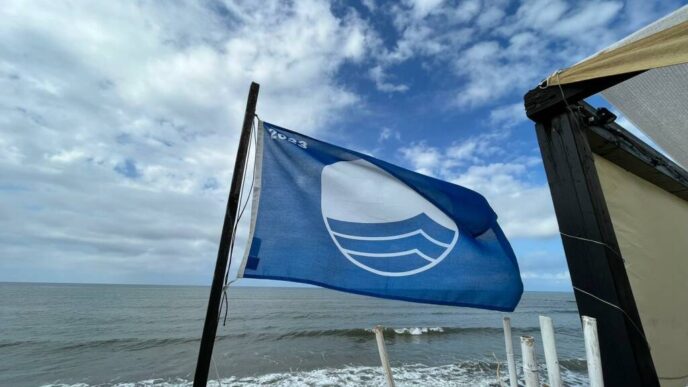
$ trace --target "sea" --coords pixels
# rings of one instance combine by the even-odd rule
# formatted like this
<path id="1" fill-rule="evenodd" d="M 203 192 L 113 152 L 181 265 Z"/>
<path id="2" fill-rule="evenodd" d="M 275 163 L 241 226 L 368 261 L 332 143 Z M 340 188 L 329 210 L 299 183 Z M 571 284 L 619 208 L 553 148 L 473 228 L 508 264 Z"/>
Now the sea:
<path id="1" fill-rule="evenodd" d="M 385 381 L 372 327 L 384 326 L 385 341 L 396 386 L 509 386 L 502 323 L 503 316 L 511 317 L 517 365 L 521 376 L 519 335 L 531 335 L 537 339 L 536 358 L 541 365 L 540 376 L 543 383 L 547 380 L 539 329 L 539 314 L 553 318 L 561 372 L 566 385 L 587 385 L 581 325 L 573 296 L 569 293 L 526 292 L 513 314 L 467 308 L 427 305 L 357 296 L 319 288 L 269 287 L 229 287 L 227 320 L 220 322 L 208 386 L 385 386 Z M 209 293 L 209 287 L 170 286 L 0 283 L 0 386 L 45 386 L 58 387 L 116 386 L 120 387 L 191 386 Z"/>

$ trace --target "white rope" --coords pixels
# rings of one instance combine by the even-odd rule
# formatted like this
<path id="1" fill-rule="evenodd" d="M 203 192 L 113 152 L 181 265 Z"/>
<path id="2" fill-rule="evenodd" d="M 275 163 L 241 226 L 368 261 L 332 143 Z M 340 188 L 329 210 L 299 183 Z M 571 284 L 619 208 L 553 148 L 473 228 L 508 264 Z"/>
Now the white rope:
<path id="1" fill-rule="evenodd" d="M 240 221 L 251 197 L 250 194 L 253 188 L 253 176 L 251 179 L 251 184 L 248 191 L 245 203 L 242 205 L 244 193 L 248 163 L 246 162 L 244 166 L 238 205 L 239 212 L 236 220 L 233 225 L 232 232 L 233 237 L 230 246 L 227 269 L 225 276 L 225 283 L 222 289 L 222 298 L 220 302 L 220 307 L 218 311 L 218 318 L 222 315 L 223 307 L 224 306 L 225 315 L 223 325 L 227 322 L 229 304 L 227 290 L 231 284 L 235 282 L 237 278 L 229 280 L 229 275 L 231 268 L 232 260 L 236 238 L 236 232 Z M 257 137 L 254 133 L 257 129 L 255 124 L 255 120 L 252 120 L 246 157 L 248 158 L 254 142 L 257 147 Z M 213 356 L 211 354 L 211 362 L 215 370 L 219 386 L 222 387 L 222 384 L 216 363 Z M 215 340 L 218 339 L 216 335 Z"/>
<path id="2" fill-rule="evenodd" d="M 629 321 L 637 331 L 638 333 L 643 339 L 649 350 L 650 349 L 650 345 L 646 337 L 643 332 L 640 328 L 626 311 L 620 307 L 593 294 L 577 287 L 573 286 L 574 290 L 585 294 L 618 310 L 624 314 L 624 315 Z"/>
<path id="3" fill-rule="evenodd" d="M 633 326 L 643 338 L 645 341 L 645 345 L 647 345 L 647 348 L 651 349 L 650 343 L 647 339 L 643 333 L 626 311 L 608 301 L 603 300 L 595 295 L 580 288 L 574 286 L 573 289 L 585 294 L 616 309 L 617 309 L 626 316 Z M 680 376 L 657 376 L 662 380 L 682 380 L 688 378 L 688 374 Z M 589 242 L 597 242 L 592 240 Z"/>
<path id="4" fill-rule="evenodd" d="M 624 262 L 625 262 L 624 258 L 622 257 L 620 253 L 613 249 L 612 247 L 605 243 L 591 239 L 581 237 L 568 234 L 561 232 L 560 233 L 560 234 L 569 238 L 585 241 L 601 245 L 607 248 L 612 252 Z"/>
<path id="5" fill-rule="evenodd" d="M 235 278 L 231 280 L 227 282 L 227 284 L 223 286 L 223 291 L 226 291 L 232 283 L 236 282 L 238 279 L 239 278 Z"/>
<path id="6" fill-rule="evenodd" d="M 241 204 L 246 180 L 246 174 L 248 163 L 245 163 L 243 172 L 238 207 L 240 210 L 236 220 L 233 225 L 232 234 L 233 237 L 230 246 L 227 270 L 224 277 L 225 284 L 223 287 L 223 291 L 218 316 L 222 316 L 223 306 L 225 311 L 225 315 L 223 325 L 225 325 L 227 317 L 228 309 L 227 289 L 231 283 L 235 281 L 236 279 L 229 281 L 229 276 L 231 269 L 233 255 L 236 238 L 236 233 L 240 221 L 251 198 L 250 194 L 253 189 L 254 183 L 254 176 L 251 177 L 251 184 L 248 191 L 248 195 L 243 205 Z M 252 144 L 257 148 L 257 135 L 253 135 L 257 129 L 254 120 L 252 122 L 247 153 L 247 158 L 250 153 Z"/>
<path id="7" fill-rule="evenodd" d="M 220 387 L 222 387 L 222 384 L 220 376 L 218 370 L 217 366 L 214 360 L 214 356 L 211 356 L 211 362 L 213 365 L 216 375 L 219 386 Z"/>
<path id="8" fill-rule="evenodd" d="M 681 380 L 686 379 L 688 378 L 688 374 L 680 376 L 659 376 L 659 379 L 664 380 Z"/>
<path id="9" fill-rule="evenodd" d="M 624 315 L 637 331 L 638 333 L 643 339 L 648 348 L 650 348 L 650 345 L 647 339 L 642 330 L 635 322 L 633 318 L 622 308 L 591 293 L 581 289 L 573 285 L 574 290 L 585 294 L 618 310 L 624 314 Z M 623 261 L 623 257 L 606 243 L 586 238 L 575 236 L 560 232 L 561 235 L 574 239 L 580 240 L 597 244 L 606 247 Z"/>
<path id="10" fill-rule="evenodd" d="M 549 79 L 556 75 L 557 77 L 557 81 L 559 81 L 559 75 L 562 71 L 563 73 L 563 69 L 559 69 L 557 70 L 556 70 L 539 84 L 538 87 L 541 89 L 545 89 L 551 86 L 549 83 Z"/>

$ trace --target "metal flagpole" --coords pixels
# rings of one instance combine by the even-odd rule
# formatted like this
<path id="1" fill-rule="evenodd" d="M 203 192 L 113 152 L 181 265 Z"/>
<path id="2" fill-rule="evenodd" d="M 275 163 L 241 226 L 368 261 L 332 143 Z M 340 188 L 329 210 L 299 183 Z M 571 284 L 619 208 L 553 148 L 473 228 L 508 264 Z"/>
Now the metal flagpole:
<path id="1" fill-rule="evenodd" d="M 252 81 L 249 92 L 245 114 L 236 157 L 224 222 L 222 230 L 218 253 L 211 289 L 197 363 L 193 387 L 206 387 L 219 318 L 222 290 L 228 263 L 228 258 L 231 242 L 235 237 L 233 233 L 238 209 L 245 164 L 247 160 L 251 129 L 255 113 L 260 85 Z"/>

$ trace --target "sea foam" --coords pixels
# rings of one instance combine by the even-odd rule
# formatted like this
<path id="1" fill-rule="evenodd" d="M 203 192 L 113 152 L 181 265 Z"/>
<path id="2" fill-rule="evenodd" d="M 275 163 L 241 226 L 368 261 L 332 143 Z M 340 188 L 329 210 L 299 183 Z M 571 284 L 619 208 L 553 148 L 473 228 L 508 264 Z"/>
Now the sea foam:
<path id="1" fill-rule="evenodd" d="M 414 335 L 419 335 L 430 332 L 434 332 L 441 333 L 445 330 L 441 327 L 432 327 L 428 328 L 424 327 L 415 327 L 413 328 L 407 328 L 393 329 L 395 333 L 401 335 L 405 334 Z"/>
<path id="2" fill-rule="evenodd" d="M 231 377 L 212 380 L 208 382 L 208 387 L 244 387 L 260 385 L 285 387 L 290 386 L 342 386 L 346 387 L 365 386 L 385 386 L 385 378 L 380 367 L 358 366 L 351 366 L 342 368 L 327 368 L 308 371 L 299 371 L 244 377 Z M 444 387 L 467 386 L 483 386 L 481 387 L 508 385 L 507 371 L 502 363 L 499 367 L 500 378 L 497 377 L 497 362 L 468 361 L 463 363 L 438 366 L 428 366 L 420 364 L 413 364 L 391 368 L 397 386 L 431 386 Z M 191 387 L 192 382 L 184 379 L 152 379 L 131 383 L 99 384 L 98 387 Z M 587 377 L 584 372 L 570 370 L 562 368 L 562 377 L 567 386 L 587 386 Z M 91 387 L 86 384 L 48 384 L 41 387 Z M 546 381 L 546 370 L 541 366 L 540 375 L 542 381 Z"/>

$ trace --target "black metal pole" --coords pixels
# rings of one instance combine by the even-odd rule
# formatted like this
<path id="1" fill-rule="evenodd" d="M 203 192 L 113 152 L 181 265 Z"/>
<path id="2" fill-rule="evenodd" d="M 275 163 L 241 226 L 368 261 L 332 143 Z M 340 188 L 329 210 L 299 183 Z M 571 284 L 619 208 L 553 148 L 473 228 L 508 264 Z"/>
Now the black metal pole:
<path id="1" fill-rule="evenodd" d="M 251 130 L 256 108 L 259 89 L 259 84 L 252 82 L 249 92 L 245 114 L 236 157 L 224 222 L 222 230 L 217 259 L 210 294 L 194 379 L 193 387 L 206 387 L 219 318 L 219 311 L 225 274 L 227 270 L 228 258 L 231 242 L 234 237 L 233 231 L 238 209 L 244 170 L 246 163 Z"/>

